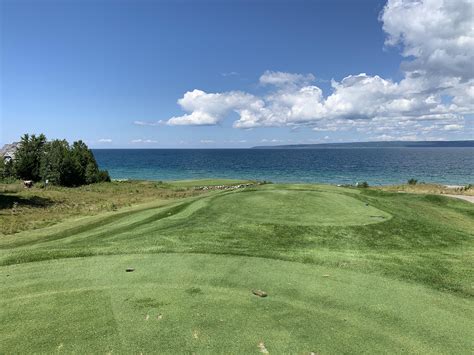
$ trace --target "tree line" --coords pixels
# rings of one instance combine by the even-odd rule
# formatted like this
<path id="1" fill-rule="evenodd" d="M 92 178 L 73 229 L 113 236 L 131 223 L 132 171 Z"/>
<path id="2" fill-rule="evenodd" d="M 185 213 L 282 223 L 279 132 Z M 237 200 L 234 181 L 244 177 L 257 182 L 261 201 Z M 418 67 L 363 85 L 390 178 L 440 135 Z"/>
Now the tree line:
<path id="1" fill-rule="evenodd" d="M 107 171 L 99 169 L 98 165 L 92 152 L 85 143 L 80 140 L 70 144 L 65 140 L 59 140 L 59 139 L 48 141 L 44 134 L 37 135 L 30 135 L 26 134 L 21 137 L 19 146 L 15 153 L 14 159 L 6 160 L 1 157 L 0 166 L 0 178 L 6 179 L 10 178 L 26 180 L 37 182 L 41 181 L 56 185 L 65 186 L 77 186 L 101 182 L 110 181 L 110 177 Z"/>

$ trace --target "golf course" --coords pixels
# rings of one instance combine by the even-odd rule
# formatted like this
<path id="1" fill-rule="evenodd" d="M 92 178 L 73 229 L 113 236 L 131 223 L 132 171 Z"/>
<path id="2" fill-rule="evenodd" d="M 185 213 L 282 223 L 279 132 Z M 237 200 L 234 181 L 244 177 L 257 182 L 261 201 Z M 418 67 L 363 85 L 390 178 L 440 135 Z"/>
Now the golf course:
<path id="1" fill-rule="evenodd" d="M 473 350 L 474 308 L 473 270 L 474 204 L 458 199 L 428 193 L 402 193 L 380 189 L 308 184 L 261 184 L 250 182 L 208 180 L 161 183 L 127 181 L 97 184 L 79 188 L 0 189 L 0 289 L 0 354 L 27 353 L 144 353 L 311 354 L 406 353 L 429 354 L 471 354 Z M 108 201 L 116 200 L 113 205 L 101 203 L 101 198 Z"/>

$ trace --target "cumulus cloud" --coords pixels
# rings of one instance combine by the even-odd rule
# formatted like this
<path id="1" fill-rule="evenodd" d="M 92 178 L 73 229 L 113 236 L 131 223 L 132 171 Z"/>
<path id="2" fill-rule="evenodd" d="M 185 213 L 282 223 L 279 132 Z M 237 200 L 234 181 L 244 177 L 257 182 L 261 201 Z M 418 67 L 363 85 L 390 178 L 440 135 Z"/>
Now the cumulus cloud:
<path id="1" fill-rule="evenodd" d="M 414 138 L 413 132 L 418 132 L 422 135 L 435 131 L 458 131 L 464 128 L 464 115 L 474 113 L 474 70 L 471 62 L 474 55 L 474 27 L 472 23 L 472 5 L 469 0 L 389 0 L 380 15 L 382 27 L 386 34 L 386 47 L 398 47 L 404 60 L 400 66 L 404 76 L 400 81 L 394 81 L 380 76 L 363 73 L 349 75 L 341 80 L 331 80 L 332 91 L 326 96 L 318 86 L 312 84 L 316 81 L 312 74 L 304 74 L 269 71 L 264 72 L 258 80 L 265 90 L 263 96 L 240 91 L 209 93 L 196 89 L 187 93 L 177 102 L 186 114 L 163 121 L 168 125 L 216 125 L 232 115 L 238 116 L 232 125 L 237 128 L 272 127 L 286 126 L 293 127 L 307 126 L 316 131 L 334 131 L 354 129 L 359 132 L 379 132 L 380 139 L 397 137 Z M 141 120 L 137 124 L 144 124 Z"/>
<path id="2" fill-rule="evenodd" d="M 102 138 L 97 141 L 100 143 L 112 143 L 112 139 L 108 138 Z"/>
<path id="3" fill-rule="evenodd" d="M 167 120 L 167 125 L 214 125 L 218 123 L 231 111 L 239 113 L 248 108 L 257 108 L 263 104 L 261 100 L 250 94 L 238 91 L 234 91 L 223 93 L 207 93 L 198 89 L 185 93 L 185 95 L 177 101 L 183 110 L 190 113 L 181 116 L 173 117 Z"/>
<path id="4" fill-rule="evenodd" d="M 473 79 L 473 70 L 472 59 L 474 55 L 474 42 L 473 9 L 472 0 L 389 0 L 380 17 L 383 24 L 383 29 L 387 33 L 386 44 L 391 46 L 398 45 L 402 46 L 401 54 L 405 57 L 412 57 L 416 59 L 404 63 L 404 67 L 411 74 L 434 77 L 438 79 L 457 78 L 463 82 Z"/>
<path id="5" fill-rule="evenodd" d="M 199 143 L 204 144 L 211 144 L 216 142 L 214 140 L 204 139 L 199 141 L 201 142 Z"/>

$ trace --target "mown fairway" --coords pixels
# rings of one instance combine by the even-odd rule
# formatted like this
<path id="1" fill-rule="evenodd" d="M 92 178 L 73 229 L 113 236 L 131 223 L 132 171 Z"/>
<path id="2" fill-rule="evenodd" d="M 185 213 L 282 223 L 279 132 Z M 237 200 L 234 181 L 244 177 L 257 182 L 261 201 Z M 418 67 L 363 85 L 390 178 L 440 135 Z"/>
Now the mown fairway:
<path id="1" fill-rule="evenodd" d="M 212 191 L 202 195 L 182 194 L 182 198 L 146 204 L 65 222 L 49 227 L 0 237 L 0 342 L 0 353 L 48 352 L 115 353 L 185 352 L 192 353 L 342 353 L 424 353 L 471 354 L 474 323 L 472 259 L 474 222 L 474 206 L 468 202 L 432 195 L 417 195 L 313 185 L 265 185 L 230 191 Z M 268 297 L 262 298 L 252 295 L 253 288 L 267 291 Z M 127 267 L 135 268 L 134 272 L 124 272 Z"/>

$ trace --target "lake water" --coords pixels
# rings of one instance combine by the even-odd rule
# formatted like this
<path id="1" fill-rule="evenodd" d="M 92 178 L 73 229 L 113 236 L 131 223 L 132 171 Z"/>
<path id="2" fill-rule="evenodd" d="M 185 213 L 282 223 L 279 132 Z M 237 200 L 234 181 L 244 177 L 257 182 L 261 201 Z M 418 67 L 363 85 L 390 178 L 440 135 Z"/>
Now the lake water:
<path id="1" fill-rule="evenodd" d="M 411 178 L 426 182 L 435 182 L 449 184 L 460 184 L 474 183 L 474 148 L 327 148 L 323 149 L 148 149 L 102 149 L 93 151 L 100 167 L 108 170 L 113 179 L 173 180 L 215 178 L 267 180 L 274 182 L 313 182 L 341 184 L 365 181 L 372 185 L 402 183 Z"/>

